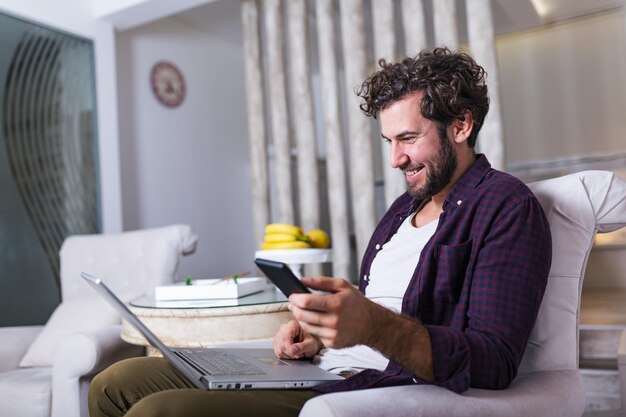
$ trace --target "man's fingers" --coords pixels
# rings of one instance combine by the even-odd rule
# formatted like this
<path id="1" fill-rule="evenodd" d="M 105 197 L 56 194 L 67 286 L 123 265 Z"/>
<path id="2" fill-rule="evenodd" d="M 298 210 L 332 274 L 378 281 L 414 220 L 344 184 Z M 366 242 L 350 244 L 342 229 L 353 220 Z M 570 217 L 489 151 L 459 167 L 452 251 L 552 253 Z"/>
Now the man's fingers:
<path id="1" fill-rule="evenodd" d="M 311 357 L 315 355 L 318 351 L 317 342 L 312 337 L 308 337 L 303 342 L 295 343 L 291 344 L 287 346 L 283 346 L 281 351 L 277 355 L 278 357 L 286 359 L 300 359 L 304 357 Z"/>
<path id="2" fill-rule="evenodd" d="M 280 357 L 287 359 L 298 359 L 302 357 L 302 353 L 300 348 L 299 347 L 295 345 L 290 345 L 292 346 L 287 346 L 283 349 L 282 354 Z"/>
<path id="3" fill-rule="evenodd" d="M 295 343 L 288 339 L 282 339 L 278 344 L 274 346 L 274 352 L 277 357 L 285 359 L 298 359 L 302 357 L 304 352 L 301 343 Z"/>
<path id="4" fill-rule="evenodd" d="M 291 321 L 282 325 L 273 339 L 273 348 L 274 352 L 277 357 L 281 357 L 285 354 L 292 355 L 288 352 L 294 344 L 298 339 L 300 334 L 300 327 L 296 320 Z"/>
<path id="5" fill-rule="evenodd" d="M 304 330 L 311 334 L 312 334 L 320 338 L 323 343 L 328 347 L 333 347 L 331 342 L 336 336 L 336 331 L 325 327 L 314 325 L 307 323 L 301 323 Z"/>
<path id="6" fill-rule="evenodd" d="M 289 309 L 293 312 L 292 308 L 297 307 L 303 309 L 322 311 L 326 311 L 326 301 L 322 298 L 326 296 L 321 295 L 311 294 L 297 293 L 293 293 L 289 298 Z"/>
<path id="7" fill-rule="evenodd" d="M 341 279 L 321 277 L 302 278 L 303 283 L 308 287 L 314 289 L 328 292 L 330 294 L 321 294 L 293 293 L 289 298 L 289 302 L 305 309 L 321 311 L 336 311 L 341 304 L 340 295 L 346 294 L 346 290 L 351 291 L 356 291 L 349 283 Z"/>
<path id="8" fill-rule="evenodd" d="M 317 290 L 331 292 L 335 292 L 349 284 L 345 280 L 341 279 L 319 276 L 314 277 L 303 277 L 301 280 L 304 285 L 310 288 Z"/>
<path id="9" fill-rule="evenodd" d="M 329 317 L 329 315 L 321 311 L 317 311 L 310 309 L 307 305 L 307 308 L 301 308 L 293 304 L 289 307 L 294 317 L 300 322 L 301 326 L 303 322 L 306 323 L 319 326 L 328 326 L 333 324 Z"/>

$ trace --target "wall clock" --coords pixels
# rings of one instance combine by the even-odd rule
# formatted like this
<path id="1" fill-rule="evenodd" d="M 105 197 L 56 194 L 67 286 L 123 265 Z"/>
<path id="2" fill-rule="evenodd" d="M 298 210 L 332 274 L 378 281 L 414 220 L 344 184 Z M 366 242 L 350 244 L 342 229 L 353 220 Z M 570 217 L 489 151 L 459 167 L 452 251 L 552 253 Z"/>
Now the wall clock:
<path id="1" fill-rule="evenodd" d="M 153 93 L 159 102 L 168 107 L 176 107 L 180 105 L 185 98 L 186 90 L 185 81 L 180 69 L 170 62 L 164 61 L 158 61 L 152 68 L 150 77 L 150 81 Z"/>

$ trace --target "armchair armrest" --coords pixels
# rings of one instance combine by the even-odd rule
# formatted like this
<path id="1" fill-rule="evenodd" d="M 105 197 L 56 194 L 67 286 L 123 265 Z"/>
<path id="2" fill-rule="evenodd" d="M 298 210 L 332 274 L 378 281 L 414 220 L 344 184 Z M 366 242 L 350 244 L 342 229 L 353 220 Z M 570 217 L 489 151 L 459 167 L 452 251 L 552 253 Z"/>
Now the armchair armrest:
<path id="1" fill-rule="evenodd" d="M 54 357 L 52 379 L 53 391 L 52 406 L 52 416 L 79 417 L 78 412 L 81 400 L 80 382 L 83 377 L 92 375 L 120 360 L 143 354 L 145 348 L 126 343 L 120 337 L 121 325 L 114 325 L 106 328 L 91 332 L 83 332 L 75 334 L 69 337 L 60 344 Z"/>
<path id="2" fill-rule="evenodd" d="M 72 335 L 60 344 L 53 363 L 55 377 L 76 378 L 96 373 L 114 363 L 123 359 L 143 354 L 143 347 L 132 345 L 125 342 L 120 338 L 121 325 L 114 325 L 106 328 L 91 332 L 83 332 Z"/>
<path id="3" fill-rule="evenodd" d="M 3 343 L 0 343 L 0 372 L 18 368 L 20 360 L 25 354 L 29 347 L 44 327 L 42 324 L 41 326 L 27 326 L 5 327 L 0 328 L 0 339 Z"/>

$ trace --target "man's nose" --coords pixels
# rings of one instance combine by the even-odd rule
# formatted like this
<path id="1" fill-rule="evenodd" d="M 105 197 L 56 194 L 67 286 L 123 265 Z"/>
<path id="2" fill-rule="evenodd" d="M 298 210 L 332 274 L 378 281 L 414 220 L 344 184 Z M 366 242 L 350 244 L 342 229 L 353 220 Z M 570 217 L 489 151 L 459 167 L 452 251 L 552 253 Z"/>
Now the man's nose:
<path id="1" fill-rule="evenodd" d="M 395 141 L 391 141 L 390 146 L 390 164 L 392 168 L 398 168 L 404 165 L 408 162 L 408 157 L 403 151 L 401 146 Z"/>

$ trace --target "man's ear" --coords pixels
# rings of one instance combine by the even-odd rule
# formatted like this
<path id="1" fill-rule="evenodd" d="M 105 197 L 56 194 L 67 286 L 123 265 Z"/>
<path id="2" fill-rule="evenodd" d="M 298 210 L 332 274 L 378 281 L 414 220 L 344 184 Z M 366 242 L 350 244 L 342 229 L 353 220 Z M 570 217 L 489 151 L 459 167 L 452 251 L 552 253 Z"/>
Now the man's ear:
<path id="1" fill-rule="evenodd" d="M 468 110 L 463 114 L 462 118 L 456 119 L 451 123 L 452 131 L 452 137 L 455 142 L 460 144 L 468 139 L 473 129 L 474 123 L 472 114 Z"/>

